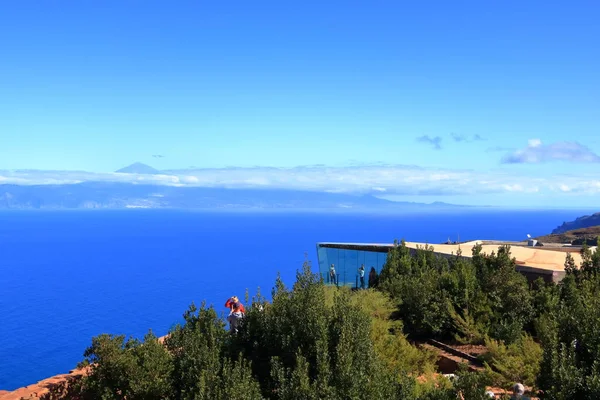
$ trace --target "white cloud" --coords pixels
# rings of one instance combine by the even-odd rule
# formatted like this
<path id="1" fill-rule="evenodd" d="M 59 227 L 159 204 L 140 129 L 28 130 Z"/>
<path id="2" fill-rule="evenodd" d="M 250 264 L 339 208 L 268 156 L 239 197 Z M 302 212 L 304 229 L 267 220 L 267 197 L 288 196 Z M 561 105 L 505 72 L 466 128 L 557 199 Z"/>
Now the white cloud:
<path id="1" fill-rule="evenodd" d="M 197 177 L 193 176 L 182 176 L 181 178 L 180 176 L 180 181 L 185 184 L 199 184 L 200 182 L 200 181 Z"/>
<path id="2" fill-rule="evenodd" d="M 560 184 L 562 185 L 559 185 L 559 189 L 564 192 L 568 192 L 572 190 L 571 189 L 568 185 L 564 184 Z"/>
<path id="3" fill-rule="evenodd" d="M 506 191 L 513 192 L 519 192 L 523 191 L 523 187 L 521 185 L 517 184 L 509 185 L 511 184 L 505 184 L 507 185 L 503 185 L 503 187 Z"/>
<path id="4" fill-rule="evenodd" d="M 532 193 L 536 193 L 540 191 L 539 187 L 525 183 L 526 184 L 507 184 L 502 187 L 508 192 Z"/>
<path id="5" fill-rule="evenodd" d="M 291 168 L 279 168 L 267 167 L 179 170 L 165 171 L 159 175 L 119 174 L 114 173 L 100 174 L 81 172 L 57 171 L 0 171 L 0 184 L 34 185 L 69 184 L 88 181 L 162 185 L 167 186 L 190 186 L 236 188 L 263 188 L 305 190 L 341 193 L 368 193 L 380 195 L 435 196 L 496 194 L 506 193 L 515 194 L 555 193 L 570 194 L 600 194 L 600 181 L 593 175 L 580 174 L 571 176 L 529 176 L 517 175 L 511 172 L 436 169 L 399 165 L 367 165 L 344 167 L 306 166 Z"/>
<path id="6" fill-rule="evenodd" d="M 549 162 L 556 161 L 562 161 L 574 163 L 596 163 L 600 162 L 600 157 L 587 147 L 576 142 L 558 142 L 545 145 L 540 139 L 532 139 L 528 141 L 528 146 L 524 149 L 518 150 L 506 156 L 502 159 L 502 163 L 507 164 L 528 164 Z"/>
<path id="7" fill-rule="evenodd" d="M 51 185 L 72 184 L 91 181 L 98 182 L 132 183 L 143 184 L 176 185 L 180 183 L 180 179 L 177 175 L 167 174 L 147 175 L 123 173 L 93 173 L 78 171 L 36 171 L 29 170 L 25 171 L 0 171 L 0 183 L 22 185 Z"/>
<path id="8" fill-rule="evenodd" d="M 559 192 L 566 195 L 596 195 L 600 194 L 600 180 L 594 178 L 590 176 L 583 175 L 583 176 L 562 177 L 555 182 L 549 184 L 549 189 L 555 192 Z"/>

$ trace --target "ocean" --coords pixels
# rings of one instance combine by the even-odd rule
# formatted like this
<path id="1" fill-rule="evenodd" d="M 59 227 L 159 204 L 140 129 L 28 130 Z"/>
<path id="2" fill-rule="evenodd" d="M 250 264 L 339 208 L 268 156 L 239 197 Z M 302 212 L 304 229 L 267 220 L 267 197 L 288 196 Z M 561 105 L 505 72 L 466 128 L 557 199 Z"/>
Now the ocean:
<path id="1" fill-rule="evenodd" d="M 391 242 L 395 239 L 439 243 L 459 236 L 461 240 L 479 239 L 522 240 L 528 233 L 534 236 L 546 234 L 564 221 L 583 215 L 581 210 L 559 211 L 518 211 L 483 209 L 458 209 L 450 212 L 422 212 L 394 215 L 281 213 L 215 213 L 152 210 L 96 211 L 28 211 L 0 212 L 0 389 L 11 390 L 74 368 L 94 336 L 103 333 L 123 334 L 141 337 L 150 329 L 158 336 L 166 334 L 192 302 L 213 304 L 219 312 L 225 312 L 223 302 L 234 294 L 243 299 L 246 288 L 253 296 L 259 287 L 263 294 L 269 296 L 278 272 L 286 284 L 293 284 L 297 268 L 301 268 L 306 253 L 317 271 L 316 243 L 321 241 L 344 242 Z"/>

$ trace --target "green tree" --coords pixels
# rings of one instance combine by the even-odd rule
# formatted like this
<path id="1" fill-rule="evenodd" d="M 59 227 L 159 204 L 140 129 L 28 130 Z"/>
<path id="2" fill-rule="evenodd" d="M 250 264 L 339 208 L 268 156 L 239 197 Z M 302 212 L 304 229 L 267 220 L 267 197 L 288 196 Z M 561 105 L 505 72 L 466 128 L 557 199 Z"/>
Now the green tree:
<path id="1" fill-rule="evenodd" d="M 272 302 L 266 305 L 261 297 L 255 298 L 238 335 L 232 338 L 231 349 L 242 353 L 244 357 L 252 362 L 253 370 L 261 385 L 263 395 L 268 398 L 294 399 L 298 398 L 339 399 L 396 398 L 406 388 L 399 381 L 395 373 L 378 353 L 373 340 L 376 323 L 366 307 L 356 300 L 354 296 L 366 296 L 371 290 L 355 294 L 345 290 L 325 287 L 317 275 L 311 273 L 310 264 L 306 263 L 302 271 L 298 272 L 296 282 L 290 290 L 278 279 L 272 294 Z"/>
<path id="2" fill-rule="evenodd" d="M 172 357 L 150 331 L 145 337 L 143 342 L 133 339 L 125 340 L 125 336 L 100 335 L 92 340 L 92 345 L 85 351 L 84 355 L 91 366 L 91 373 L 83 380 L 82 391 L 86 398 L 113 399 L 164 399 L 170 395 L 172 388 L 170 378 L 172 370 Z"/>
<path id="3" fill-rule="evenodd" d="M 545 329 L 540 331 L 543 347 L 543 361 L 538 383 L 543 392 L 543 398 L 560 400 L 573 399 L 589 399 L 600 398 L 600 276 L 597 272 L 596 259 L 598 251 L 591 251 L 585 245 L 582 251 L 582 259 L 581 274 L 568 273 L 559 286 L 560 296 L 560 304 L 553 310 L 540 317 L 540 323 Z"/>
<path id="4" fill-rule="evenodd" d="M 467 260 L 460 254 L 449 258 L 436 255 L 430 245 L 411 252 L 402 242 L 389 252 L 387 261 L 381 273 L 379 289 L 389 294 L 399 309 L 399 317 L 403 320 L 406 333 L 426 337 L 455 338 L 468 342 L 482 342 L 486 335 L 509 342 L 517 340 L 526 326 L 532 322 L 534 314 L 531 295 L 526 279 L 515 270 L 515 261 L 510 254 L 510 246 L 500 246 L 498 252 L 487 255 L 482 253 L 482 247 L 478 245 L 474 246 L 472 260 Z"/>

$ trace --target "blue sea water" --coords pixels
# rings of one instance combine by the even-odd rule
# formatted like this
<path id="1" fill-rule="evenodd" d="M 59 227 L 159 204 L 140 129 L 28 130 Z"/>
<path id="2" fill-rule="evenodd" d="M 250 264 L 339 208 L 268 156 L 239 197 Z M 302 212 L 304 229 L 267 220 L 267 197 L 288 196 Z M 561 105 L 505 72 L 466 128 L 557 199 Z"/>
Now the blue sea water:
<path id="1" fill-rule="evenodd" d="M 242 298 L 247 288 L 252 296 L 260 286 L 264 295 L 269 295 L 278 271 L 286 283 L 291 284 L 307 253 L 316 272 L 316 243 L 320 241 L 351 242 L 392 242 L 395 238 L 436 243 L 460 236 L 460 240 L 479 239 L 522 240 L 528 232 L 534 236 L 547 233 L 562 222 L 582 215 L 582 211 L 512 211 L 463 209 L 447 213 L 423 212 L 391 216 L 339 214 L 265 213 L 206 213 L 150 210 L 42 212 L 0 212 L 0 389 L 10 390 L 71 369 L 80 361 L 93 336 L 103 333 L 125 334 L 140 337 L 151 328 L 156 335 L 163 335 L 177 322 L 190 303 L 205 300 L 222 312 L 226 298 L 235 294 Z"/>

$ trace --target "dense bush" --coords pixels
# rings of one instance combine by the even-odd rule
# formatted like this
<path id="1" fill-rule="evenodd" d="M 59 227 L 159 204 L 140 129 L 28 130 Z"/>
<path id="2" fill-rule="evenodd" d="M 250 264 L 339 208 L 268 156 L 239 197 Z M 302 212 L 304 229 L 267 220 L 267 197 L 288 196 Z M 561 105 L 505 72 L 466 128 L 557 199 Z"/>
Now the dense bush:
<path id="1" fill-rule="evenodd" d="M 460 254 L 447 258 L 435 255 L 430 247 L 420 249 L 414 254 L 400 242 L 389 254 L 388 260 L 381 274 L 379 287 L 390 295 L 398 305 L 406 334 L 416 336 L 437 337 L 471 343 L 485 343 L 489 352 L 482 357 L 487 363 L 487 373 L 493 384 L 509 386 L 516 381 L 539 387 L 543 398 L 559 400 L 600 398 L 600 250 L 591 251 L 586 245 L 581 249 L 582 265 L 575 265 L 574 258 L 567 254 L 565 264 L 567 275 L 560 284 L 547 284 L 540 280 L 529 286 L 524 277 L 515 271 L 515 263 L 507 246 L 501 246 L 495 254 L 483 255 L 480 246 L 474 246 L 471 260 L 463 259 Z"/>
<path id="2" fill-rule="evenodd" d="M 398 306 L 408 335 L 444 338 L 455 338 L 472 343 L 482 342 L 486 336 L 503 340 L 509 343 L 518 339 L 525 325 L 531 322 L 533 315 L 532 300 L 526 279 L 515 270 L 515 261 L 510 256 L 509 247 L 500 247 L 497 254 L 485 255 L 481 253 L 481 246 L 474 246 L 472 260 L 467 260 L 460 254 L 448 258 L 436 255 L 431 247 L 419 248 L 413 256 L 404 243 L 400 243 L 391 250 L 380 277 L 379 288 L 390 294 Z"/>
<path id="3" fill-rule="evenodd" d="M 529 286 L 522 275 L 517 272 L 508 246 L 501 246 L 495 254 L 483 255 L 480 246 L 474 246 L 471 260 L 462 258 L 460 253 L 451 257 L 436 256 L 429 246 L 412 253 L 403 243 L 396 243 L 380 276 L 379 288 L 390 295 L 398 306 L 405 331 L 409 336 L 454 339 L 468 343 L 485 343 L 489 352 L 482 357 L 487 363 L 487 374 L 493 384 L 509 386 L 516 381 L 541 388 L 541 397 L 549 399 L 600 399 L 600 250 L 591 251 L 586 245 L 581 249 L 582 265 L 575 265 L 574 258 L 567 254 L 565 263 L 566 277 L 560 284 L 547 284 L 540 280 Z"/>

